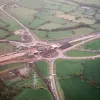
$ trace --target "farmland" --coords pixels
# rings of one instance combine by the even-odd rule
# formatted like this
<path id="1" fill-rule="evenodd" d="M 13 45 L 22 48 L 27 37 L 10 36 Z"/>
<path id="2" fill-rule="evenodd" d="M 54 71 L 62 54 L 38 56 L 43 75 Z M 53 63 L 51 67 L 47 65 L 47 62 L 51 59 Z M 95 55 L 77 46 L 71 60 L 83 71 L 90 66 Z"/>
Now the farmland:
<path id="1" fill-rule="evenodd" d="M 100 53 L 98 53 L 94 52 L 96 53 L 92 52 L 80 51 L 76 50 L 78 51 L 74 50 L 72 50 L 68 52 L 67 51 L 66 55 L 75 57 L 88 56 L 94 56 L 100 54 Z"/>
<path id="2" fill-rule="evenodd" d="M 7 100 L 100 100 L 100 0 L 0 0 L 0 83 L 0 100 L 6 100 L 3 96 L 7 97 Z M 1 82 L 7 89 L 1 91 L 2 87 Z M 9 87 L 12 91 L 15 87 L 15 90 L 8 93 Z M 80 60 L 74 60 L 78 58 Z M 18 89 L 18 93 L 16 89 Z M 12 99 L 8 98 L 11 97 Z"/>
<path id="3" fill-rule="evenodd" d="M 0 25 L 1 28 L 0 28 L 0 38 L 5 38 L 6 35 L 8 35 L 8 34 L 12 34 L 11 37 L 9 35 L 8 40 L 20 40 L 20 36 L 15 35 L 14 33 L 10 33 L 15 31 L 21 27 L 12 19 L 4 13 L 4 12 L 0 11 L 0 20 L 1 20 L 2 24 Z M 8 31 L 5 31 L 5 30 L 8 30 Z M 6 29 L 4 30 L 4 29 Z M 6 27 L 6 28 L 5 28 Z M 4 29 L 3 28 L 4 28 Z"/>
<path id="4" fill-rule="evenodd" d="M 44 76 L 48 76 L 48 71 L 49 67 L 48 69 L 48 63 L 43 61 L 39 61 L 35 63 L 35 64 L 40 70 L 43 74 Z"/>
<path id="5" fill-rule="evenodd" d="M 100 50 L 100 44 L 99 46 L 100 42 L 100 39 L 96 39 L 98 40 L 95 40 L 89 43 L 86 43 L 84 46 L 85 49 L 96 50 Z"/>
<path id="6" fill-rule="evenodd" d="M 41 99 L 48 100 L 53 100 L 51 95 L 50 94 L 47 90 L 38 89 L 38 90 L 31 89 L 25 88 L 27 89 L 23 89 L 23 90 L 19 95 L 14 98 L 14 100 L 32 100 L 30 99 L 37 100 Z"/>
<path id="7" fill-rule="evenodd" d="M 95 25 L 96 21 L 99 17 L 99 14 L 93 9 L 92 8 L 85 11 L 85 9 L 79 6 L 78 7 L 76 2 L 76 6 L 72 0 L 72 2 L 63 0 L 61 3 L 59 0 L 51 0 L 53 1 L 45 0 L 34 0 L 36 1 L 29 0 L 32 2 L 30 3 L 28 3 L 27 0 L 21 0 L 15 3 L 19 4 L 17 5 L 19 6 L 15 7 L 11 5 L 11 7 L 6 5 L 5 10 L 8 12 L 16 18 L 21 22 L 28 27 L 40 38 L 49 40 L 50 39 L 60 39 L 72 37 L 74 32 L 77 36 L 79 36 L 85 34 L 89 34 L 94 32 L 97 31 L 98 31 L 97 25 Z M 78 25 L 79 25 L 83 23 L 85 25 L 91 25 L 88 27 L 82 27 L 76 28 L 72 30 L 71 28 L 72 28 Z M 46 38 L 45 35 L 47 31 L 49 31 L 48 34 L 50 33 L 50 34 L 49 38 Z M 60 30 L 58 33 L 58 31 L 54 31 L 54 32 L 51 30 L 56 30 L 58 29 Z M 61 30 L 59 29 L 63 29 L 64 28 L 67 30 Z M 64 5 L 63 2 L 66 2 Z M 30 4 L 32 3 L 33 1 L 33 4 Z M 42 30 L 43 32 L 40 31 Z M 73 30 L 73 34 L 72 32 Z M 88 1 L 87 2 L 88 4 Z M 86 31 L 83 31 L 84 30 Z"/>
<path id="8" fill-rule="evenodd" d="M 93 99 L 99 100 L 100 96 L 99 93 L 100 95 L 100 90 L 97 88 L 88 83 L 84 80 L 83 80 L 78 76 L 76 75 L 79 75 L 81 71 L 81 70 L 83 66 L 83 76 L 84 76 L 90 81 L 94 80 L 96 83 L 97 84 L 100 86 L 100 82 L 99 78 L 100 72 L 99 74 L 100 68 L 100 67 L 98 67 L 100 63 L 100 59 L 94 60 L 95 61 L 91 60 L 86 61 L 78 60 L 80 61 L 76 60 L 71 61 L 69 60 L 61 60 L 61 59 L 56 61 L 56 72 L 58 79 L 59 82 L 63 90 L 65 96 L 65 100 L 75 100 L 79 99 L 84 100 L 89 100 L 87 99 L 95 100 Z M 84 65 L 81 63 L 84 62 Z"/>
<path id="9" fill-rule="evenodd" d="M 82 82 L 79 78 L 73 77 L 71 78 L 67 78 L 59 80 L 60 83 L 65 94 L 65 100 L 79 100 L 77 99 L 86 100 L 90 100 L 88 99 L 92 100 L 96 100 L 94 99 L 99 100 L 99 98 L 100 90 L 95 88 L 87 83 L 83 81 Z"/>
<path id="10" fill-rule="evenodd" d="M 56 70 L 57 76 L 58 78 L 63 77 L 65 77 L 76 74 L 80 74 L 81 66 L 81 62 L 83 61 L 79 61 L 75 60 L 77 61 L 73 61 L 67 60 L 69 61 L 63 60 L 57 60 L 56 65 Z M 71 66 L 71 67 L 70 68 L 70 66 Z M 62 70 L 62 71 L 61 72 L 61 70 Z"/>
<path id="11" fill-rule="evenodd" d="M 26 25 L 30 25 L 28 24 L 31 23 L 33 20 L 33 15 L 37 13 L 37 11 L 30 9 L 22 7 L 14 8 L 13 9 L 8 7 L 4 9 L 7 9 L 7 12 L 9 12 L 19 20 L 24 24 Z M 21 13 L 21 14 L 20 15 L 20 13 Z"/>
<path id="12" fill-rule="evenodd" d="M 2 43 L 2 45 L 0 42 L 0 55 L 8 53 L 13 51 L 13 47 L 11 45 L 6 43 Z"/>
<path id="13" fill-rule="evenodd" d="M 59 31 L 55 32 L 57 31 L 53 32 L 39 31 L 35 30 L 37 31 L 33 31 L 37 34 L 37 36 L 43 39 L 62 39 L 66 37 L 67 38 L 75 36 L 84 35 L 91 33 L 95 32 L 94 31 L 93 29 L 85 28 L 78 28 L 80 29 L 76 29 L 67 31 Z M 48 38 L 46 38 L 46 34 L 48 34 Z M 84 31 L 83 32 L 83 30 L 84 30 Z"/>

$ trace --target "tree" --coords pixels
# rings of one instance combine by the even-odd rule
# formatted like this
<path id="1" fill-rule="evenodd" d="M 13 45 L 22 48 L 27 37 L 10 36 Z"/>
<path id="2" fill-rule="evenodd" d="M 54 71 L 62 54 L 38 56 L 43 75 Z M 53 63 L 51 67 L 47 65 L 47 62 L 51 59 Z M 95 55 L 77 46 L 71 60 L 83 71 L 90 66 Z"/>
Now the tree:
<path id="1" fill-rule="evenodd" d="M 48 32 L 47 30 L 46 35 L 45 37 L 48 38 L 49 37 Z"/>
<path id="2" fill-rule="evenodd" d="M 72 31 L 72 34 L 75 35 L 76 34 L 75 31 Z"/>

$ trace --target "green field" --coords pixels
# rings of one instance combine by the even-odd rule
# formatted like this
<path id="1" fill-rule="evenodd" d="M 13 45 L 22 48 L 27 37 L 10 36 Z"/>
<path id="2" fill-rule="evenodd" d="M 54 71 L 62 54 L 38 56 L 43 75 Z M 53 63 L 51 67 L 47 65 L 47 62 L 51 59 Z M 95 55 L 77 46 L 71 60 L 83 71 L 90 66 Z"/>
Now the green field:
<path id="1" fill-rule="evenodd" d="M 17 7 L 19 8 L 6 8 L 5 10 L 17 19 L 25 25 L 27 25 L 27 26 L 32 22 L 34 17 L 33 17 L 37 12 L 38 11 L 34 10 L 22 7 Z"/>
<path id="2" fill-rule="evenodd" d="M 13 48 L 10 44 L 6 43 L 0 43 L 0 55 L 2 55 L 8 53 L 13 52 Z"/>
<path id="3" fill-rule="evenodd" d="M 19 77 L 19 75 L 14 78 L 9 80 L 10 79 L 3 79 L 4 83 L 8 86 L 13 86 L 21 88 L 24 87 L 28 87 L 36 89 L 43 88 L 47 88 L 43 81 L 38 75 L 36 72 L 36 75 L 37 83 L 35 87 L 34 87 L 33 83 L 34 85 L 34 76 L 35 70 L 32 68 L 31 68 L 28 74 L 28 76 L 27 74 L 24 80 L 20 75 Z M 26 65 L 23 63 L 13 63 L 15 64 L 11 64 L 0 66 L 0 71 L 5 72 L 3 71 L 10 70 L 8 71 L 16 69 L 25 68 Z M 6 72 L 5 77 L 7 75 L 8 76 L 12 75 L 9 73 L 7 74 Z"/>
<path id="4" fill-rule="evenodd" d="M 98 39 L 93 41 L 92 41 L 83 45 L 85 49 L 94 50 L 100 50 L 100 39 Z"/>
<path id="5" fill-rule="evenodd" d="M 82 57 L 87 56 L 92 56 L 99 55 L 100 53 L 96 53 L 83 51 L 73 50 L 66 52 L 65 55 L 76 57 L 81 57 L 84 56 Z"/>
<path id="6" fill-rule="evenodd" d="M 1 65 L 0 66 L 0 71 L 3 71 L 8 69 L 12 69 L 13 67 L 13 69 L 18 68 L 25 66 L 25 64 L 23 63 L 15 63 L 13 64 Z"/>
<path id="7" fill-rule="evenodd" d="M 15 21 L 8 16 L 4 13 L 1 11 L 0 12 L 0 19 L 1 19 L 4 24 L 5 22 L 5 26 L 8 25 L 10 26 L 6 27 L 4 28 L 10 30 L 8 31 L 13 31 L 13 32 L 20 28 L 20 25 Z M 20 36 L 18 36 L 14 34 L 14 35 L 11 36 L 6 39 L 10 40 L 20 40 Z M 6 31 L 0 30 L 0 38 L 5 37 L 3 36 L 10 34 Z M 1 27 L 4 27 L 2 24 Z"/>
<path id="8" fill-rule="evenodd" d="M 85 77 L 90 81 L 94 80 L 99 87 L 100 85 L 100 78 L 99 80 L 100 72 L 100 66 L 99 68 L 100 63 L 100 59 L 92 60 L 88 60 L 84 61 L 80 60 L 61 60 L 61 59 L 56 61 L 56 72 L 58 79 L 59 82 L 61 86 L 65 96 L 65 100 L 99 100 L 100 96 L 99 93 L 100 95 L 100 89 L 97 88 L 83 80 L 77 76 L 76 75 L 80 74 L 80 71 L 82 71 L 82 66 L 83 68 L 83 73 L 84 77 Z M 84 66 L 83 64 L 84 62 Z"/>
<path id="9" fill-rule="evenodd" d="M 21 37 L 18 35 L 16 35 L 14 34 L 8 37 L 5 37 L 10 34 L 12 34 L 8 32 L 3 30 L 0 30 L 0 37 L 1 39 L 4 38 L 8 40 L 21 40 Z"/>
<path id="10" fill-rule="evenodd" d="M 80 74 L 81 66 L 81 62 L 83 61 L 71 60 L 57 60 L 56 63 L 56 69 L 57 77 L 65 77 L 76 74 Z"/>
<path id="11" fill-rule="evenodd" d="M 100 14 L 96 14 L 95 18 L 97 19 L 95 20 L 100 20 Z"/>
<path id="12" fill-rule="evenodd" d="M 65 98 L 65 100 L 99 100 L 100 98 L 100 89 L 98 89 L 87 83 L 83 81 L 76 77 L 71 77 L 73 78 L 68 78 L 60 79 L 59 81 L 64 92 Z"/>
<path id="13" fill-rule="evenodd" d="M 66 20 L 59 18 L 53 15 L 52 16 L 52 12 L 51 15 L 49 11 L 47 12 L 40 12 L 35 15 L 37 18 L 47 21 L 53 22 L 59 24 L 66 24 Z"/>
<path id="14" fill-rule="evenodd" d="M 47 32 L 45 31 L 34 31 L 37 36 L 43 39 L 55 39 L 59 39 L 68 37 L 72 36 L 72 32 L 70 31 L 64 31 L 52 32 L 48 32 L 48 36 L 48 38 L 46 38 L 46 34 Z"/>
<path id="15" fill-rule="evenodd" d="M 27 0 L 21 0 L 17 2 L 19 4 L 27 8 L 35 9 L 36 8 L 42 8 L 44 5 L 43 1 L 39 0 L 33 0 L 35 1 L 31 0 L 30 1 L 30 2 Z"/>
<path id="16" fill-rule="evenodd" d="M 48 32 L 48 36 L 47 40 L 48 39 L 57 39 L 68 38 L 69 37 L 83 35 L 84 34 L 85 35 L 93 32 L 95 30 L 93 30 L 89 28 L 78 28 L 80 29 L 76 29 L 68 31 L 60 31 L 52 32 Z M 45 31 L 36 31 L 38 30 L 34 31 L 37 36 L 43 39 L 46 39 L 46 34 L 47 32 Z M 76 34 L 73 34 L 74 33 Z"/>
<path id="17" fill-rule="evenodd" d="M 43 25 L 37 28 L 40 29 L 46 29 L 50 30 L 53 29 L 57 29 L 67 27 L 71 27 L 76 25 L 78 24 L 73 22 L 67 21 L 66 24 L 62 25 L 63 24 L 52 23 L 48 23 Z"/>
<path id="18" fill-rule="evenodd" d="M 43 29 L 48 30 L 66 27 L 73 27 L 79 24 L 80 23 L 89 24 L 93 24 L 95 23 L 95 19 L 93 15 L 95 14 L 95 10 L 93 9 L 92 8 L 87 10 L 87 11 L 79 6 L 80 7 L 76 7 L 77 4 L 74 3 L 70 1 L 62 0 L 63 1 L 57 0 L 33 0 L 35 1 L 31 0 L 29 2 L 26 0 L 21 0 L 16 2 L 20 5 L 21 5 L 16 8 L 6 7 L 6 11 L 12 15 L 21 22 L 25 25 L 31 29 L 35 30 L 36 35 L 43 39 L 47 39 L 46 36 L 45 38 L 46 32 L 44 31 L 38 31 L 38 29 Z M 97 31 L 97 29 L 87 28 L 78 28 L 78 29 L 62 31 L 49 32 L 49 37 L 48 39 L 60 39 L 69 37 L 73 36 L 73 31 L 75 34 L 75 36 L 80 35 L 93 33 L 93 32 Z M 69 20 L 62 18 L 57 17 L 54 15 L 61 13 L 67 13 L 74 15 L 72 16 L 82 17 L 77 20 L 73 21 L 74 20 Z M 87 13 L 86 15 L 83 13 Z M 94 2 L 93 0 L 92 4 Z M 64 3 L 65 2 L 67 3 Z"/>
<path id="19" fill-rule="evenodd" d="M 33 29 L 38 27 L 42 25 L 40 24 L 44 24 L 45 22 L 45 21 L 38 18 L 36 18 L 30 23 L 29 28 L 33 28 Z"/>
<path id="20" fill-rule="evenodd" d="M 88 4 L 94 4 L 100 6 L 100 1 L 98 0 L 86 0 L 87 5 Z M 78 1 L 84 3 L 85 3 L 85 1 L 83 0 L 75 0 L 73 1 Z"/>
<path id="21" fill-rule="evenodd" d="M 100 73 L 100 59 L 96 59 L 92 61 L 90 60 L 91 61 L 86 61 L 85 60 L 84 65 L 85 63 L 83 73 L 85 77 L 86 77 L 90 80 L 94 80 L 96 83 L 96 84 L 100 86 L 100 77 L 99 79 Z"/>
<path id="22" fill-rule="evenodd" d="M 19 28 L 20 28 L 19 24 L 8 16 L 4 13 L 5 12 L 0 11 L 0 19 L 3 21 L 8 25 L 10 25 L 9 28 L 9 29 L 14 31 L 18 29 Z"/>
<path id="23" fill-rule="evenodd" d="M 0 21 L 0 27 L 3 27 L 7 25 L 1 18 Z"/>
<path id="24" fill-rule="evenodd" d="M 27 89 L 23 89 L 23 90 L 19 95 L 14 98 L 14 100 L 53 100 L 52 96 L 50 94 L 47 90 L 38 89 L 38 90 L 31 89 L 25 88 Z"/>
<path id="25" fill-rule="evenodd" d="M 42 7 L 49 9 L 50 8 L 51 9 L 58 9 L 59 5 L 61 5 L 61 3 L 56 2 L 52 0 L 53 1 L 45 0 L 33 0 L 35 1 L 31 0 L 30 1 L 29 3 L 27 0 L 22 0 L 17 2 L 19 3 L 17 4 L 23 5 L 21 6 L 27 7 L 33 9 L 37 8 L 35 9 L 44 8 Z M 51 8 L 51 7 L 52 7 L 53 8 Z"/>
<path id="26" fill-rule="evenodd" d="M 100 24 L 94 24 L 90 26 L 94 28 L 95 28 L 95 29 L 100 31 Z"/>
<path id="27" fill-rule="evenodd" d="M 13 35 L 5 39 L 10 40 L 16 40 L 14 41 L 19 40 L 20 42 L 21 39 L 22 38 L 18 35 Z"/>
<path id="28" fill-rule="evenodd" d="M 5 31 L 0 29 L 0 38 L 2 38 L 6 35 L 9 34 L 9 33 Z"/>
<path id="29" fill-rule="evenodd" d="M 35 64 L 43 74 L 44 76 L 48 76 L 49 75 L 48 70 L 49 69 L 48 66 L 47 62 L 41 61 L 36 62 Z"/>
<path id="30" fill-rule="evenodd" d="M 68 12 L 68 13 L 76 9 L 76 6 L 69 5 L 63 4 L 60 9 L 60 10 L 64 12 Z"/>

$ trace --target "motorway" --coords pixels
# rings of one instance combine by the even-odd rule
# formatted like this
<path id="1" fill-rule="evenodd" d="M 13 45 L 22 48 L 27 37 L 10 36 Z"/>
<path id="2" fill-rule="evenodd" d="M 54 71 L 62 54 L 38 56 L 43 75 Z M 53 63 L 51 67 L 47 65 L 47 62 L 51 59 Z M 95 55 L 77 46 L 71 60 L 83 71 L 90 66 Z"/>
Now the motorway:
<path id="1" fill-rule="evenodd" d="M 100 38 L 100 35 L 99 34 L 95 35 L 92 35 L 86 36 L 76 39 L 69 41 L 69 43 L 72 43 L 80 41 L 82 42 L 75 44 L 72 46 L 62 51 L 58 49 L 57 48 L 58 55 L 56 57 L 50 58 L 37 58 L 37 60 L 42 59 L 48 60 L 50 64 L 50 69 L 51 83 L 52 91 L 56 99 L 56 100 L 60 100 L 57 90 L 54 76 L 55 72 L 54 74 L 54 64 L 55 60 L 60 58 L 69 60 L 74 59 L 93 59 L 100 58 L 100 55 L 93 56 L 81 57 L 69 57 L 64 55 L 64 53 L 77 47 L 83 44 L 99 38 Z M 25 29 L 28 34 L 32 37 L 32 41 L 29 43 L 26 44 L 33 45 L 35 42 L 35 44 L 38 43 L 43 43 L 43 45 L 47 44 L 47 43 L 40 40 L 34 35 L 36 34 L 31 33 L 27 27 L 25 26 L 19 21 L 14 17 L 7 12 L 3 9 L 4 7 L 4 5 L 0 7 L 1 12 L 2 11 L 18 23 L 21 27 Z M 0 62 L 2 65 L 4 61 L 10 60 L 14 61 L 11 59 L 19 58 L 17 57 L 22 57 L 29 52 L 25 51 L 19 51 L 21 52 L 8 53 L 10 54 L 0 56 Z M 30 61 L 29 59 L 25 59 L 27 60 L 23 60 L 26 61 Z M 30 60 L 34 61 L 36 60 L 32 59 Z M 8 62 L 4 63 L 4 64 L 8 64 L 6 63 Z M 16 41 L 15 43 L 17 43 Z M 22 42 L 21 44 L 23 44 Z"/>

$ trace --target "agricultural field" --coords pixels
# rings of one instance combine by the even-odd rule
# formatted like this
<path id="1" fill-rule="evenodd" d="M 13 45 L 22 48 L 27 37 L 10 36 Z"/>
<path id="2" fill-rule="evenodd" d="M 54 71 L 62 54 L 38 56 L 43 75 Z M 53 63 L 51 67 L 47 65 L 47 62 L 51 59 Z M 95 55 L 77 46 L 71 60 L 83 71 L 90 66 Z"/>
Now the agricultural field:
<path id="1" fill-rule="evenodd" d="M 77 99 L 86 100 L 99 100 L 100 96 L 99 93 L 100 95 L 100 89 L 97 88 L 91 84 L 80 77 L 79 75 L 82 73 L 85 78 L 87 78 L 88 81 L 95 81 L 95 82 L 100 88 L 100 82 L 99 78 L 100 72 L 99 74 L 100 69 L 99 65 L 100 63 L 100 59 L 92 60 L 84 60 L 86 61 L 80 60 L 62 60 L 60 59 L 55 62 L 56 66 L 56 70 L 57 78 L 61 86 L 64 93 L 65 99 L 66 100 L 79 100 Z"/>
<path id="2" fill-rule="evenodd" d="M 12 19 L 4 13 L 5 12 L 0 11 L 0 19 L 7 25 L 11 25 L 7 28 L 13 31 L 18 30 L 16 29 L 20 28 L 19 24 L 17 23 Z"/>
<path id="3" fill-rule="evenodd" d="M 60 10 L 64 12 L 68 12 L 67 13 L 71 12 L 76 9 L 76 6 L 63 4 L 63 6 L 62 4 Z"/>
<path id="4" fill-rule="evenodd" d="M 9 68 L 9 70 L 12 69 L 19 68 L 25 66 L 25 64 L 23 63 L 16 63 L 12 64 L 4 65 L 0 66 L 0 71 L 8 70 Z"/>
<path id="5" fill-rule="evenodd" d="M 90 42 L 83 45 L 83 48 L 90 50 L 100 50 L 100 39 L 96 39 L 96 40 Z"/>
<path id="6" fill-rule="evenodd" d="M 66 24 L 62 25 L 63 24 L 51 23 L 53 22 L 45 24 L 37 28 L 38 29 L 45 29 L 49 30 L 56 29 L 69 27 L 77 25 L 78 24 L 73 22 L 67 21 Z"/>
<path id="7" fill-rule="evenodd" d="M 45 23 L 45 21 L 38 18 L 34 18 L 36 19 L 34 20 L 30 23 L 29 27 L 33 29 L 38 27 Z"/>
<path id="8" fill-rule="evenodd" d="M 6 54 L 12 52 L 13 52 L 13 46 L 9 45 L 11 44 L 5 43 L 0 43 L 0 55 Z"/>
<path id="9" fill-rule="evenodd" d="M 0 28 L 0 38 L 5 38 L 5 36 L 10 34 L 12 32 L 13 34 L 10 36 L 6 38 L 9 40 L 21 40 L 20 36 L 16 35 L 13 33 L 15 31 L 20 28 L 19 24 L 18 24 L 12 19 L 4 13 L 5 12 L 0 11 L 0 18 L 1 22 L 0 25 L 1 23 Z M 7 31 L 3 30 L 6 29 L 7 30 L 9 31 Z M 11 32 L 7 32 L 10 31 L 11 31 Z M 4 28 L 4 29 L 3 29 L 3 28 Z"/>
<path id="10" fill-rule="evenodd" d="M 49 67 L 47 62 L 41 61 L 36 62 L 35 64 L 39 69 L 42 73 L 43 75 L 47 77 L 49 75 L 48 70 L 49 68 L 47 67 Z"/>
<path id="11" fill-rule="evenodd" d="M 94 24 L 90 26 L 97 30 L 100 31 L 100 24 Z"/>
<path id="12" fill-rule="evenodd" d="M 76 74 L 80 74 L 81 68 L 82 66 L 81 65 L 82 61 L 76 61 L 78 60 L 73 61 L 67 60 L 58 60 L 55 62 L 56 66 L 56 73 L 58 78 L 65 77 L 67 78 L 68 76 Z"/>
<path id="13" fill-rule="evenodd" d="M 21 39 L 22 38 L 18 35 L 12 35 L 12 36 L 5 38 L 8 40 L 15 40 L 18 41 L 16 40 L 20 41 Z"/>
<path id="14" fill-rule="evenodd" d="M 65 55 L 67 55 L 73 57 L 80 57 L 84 56 L 82 57 L 87 56 L 95 56 L 100 54 L 99 52 L 94 52 L 96 53 L 92 52 L 83 51 L 75 50 L 70 50 L 72 51 L 68 51 Z"/>
<path id="15" fill-rule="evenodd" d="M 88 0 L 87 1 L 86 0 L 87 4 L 94 4 L 100 6 L 100 1 L 98 0 L 90 0 L 92 1 Z M 74 1 L 83 2 L 84 4 L 84 0 L 76 0 Z"/>
<path id="16" fill-rule="evenodd" d="M 9 34 L 9 33 L 1 29 L 0 30 L 0 38 L 3 38 L 5 35 Z"/>
<path id="17" fill-rule="evenodd" d="M 95 30 L 88 28 L 78 28 L 80 29 L 75 29 L 67 31 L 56 31 L 52 32 L 42 31 L 36 31 L 38 30 L 34 31 L 37 36 L 43 39 L 49 39 L 47 40 L 54 39 L 58 39 L 69 38 L 75 36 L 84 35 L 89 34 L 95 32 Z M 46 38 L 46 34 L 48 34 L 48 38 Z"/>
<path id="18" fill-rule="evenodd" d="M 14 8 L 15 7 L 9 8 L 11 7 L 7 7 L 4 9 L 16 18 L 25 25 L 28 26 L 34 19 L 34 17 L 33 16 L 38 12 L 36 10 L 25 8 L 24 7 L 20 7 Z"/>
<path id="19" fill-rule="evenodd" d="M 53 100 L 54 96 L 60 100 L 100 100 L 100 58 L 94 58 L 83 60 L 73 60 L 69 58 L 72 57 L 86 57 L 100 55 L 100 38 L 87 43 L 85 43 L 77 47 L 64 53 L 65 57 L 67 55 L 66 60 L 63 56 L 63 49 L 59 48 L 66 45 L 70 45 L 71 41 L 75 40 L 78 42 L 72 43 L 73 47 L 77 45 L 80 42 L 85 41 L 84 37 L 85 36 L 97 34 L 99 37 L 100 25 L 100 0 L 0 0 L 0 55 L 6 57 L 2 59 L 5 61 L 0 60 L 0 81 L 4 82 L 5 87 L 10 87 L 15 88 L 21 90 L 16 94 L 13 90 L 13 93 L 6 97 L 14 96 L 12 100 Z M 7 55 L 12 52 L 15 52 L 19 54 L 18 57 L 15 55 Z M 50 58 L 43 57 L 50 55 Z M 2 94 L 7 95 L 3 91 Z M 63 57 L 65 59 L 58 59 Z M 79 41 L 80 38 L 84 39 Z M 5 66 L 5 62 L 8 63 Z M 90 39 L 95 38 L 94 36 Z M 17 64 L 16 62 L 20 60 Z M 38 71 L 35 69 L 37 67 Z M 0 96 L 0 100 L 2 100 L 1 98 Z M 6 42 L 8 43 L 3 43 Z M 25 54 L 23 55 L 20 54 Z"/>
<path id="20" fill-rule="evenodd" d="M 99 68 L 100 63 L 100 59 L 96 59 L 92 61 L 86 61 L 84 62 L 84 66 L 83 75 L 89 79 L 89 80 L 93 80 L 97 83 L 96 84 L 100 86 L 100 81 L 99 77 L 100 73 L 100 66 Z"/>
<path id="21" fill-rule="evenodd" d="M 50 40 L 55 39 L 59 39 L 72 36 L 74 34 L 70 31 L 63 31 L 53 32 L 39 31 L 34 31 L 37 36 L 43 39 L 46 39 Z M 46 34 L 48 34 L 48 37 L 46 37 Z"/>
<path id="22" fill-rule="evenodd" d="M 61 39 L 71 37 L 73 33 L 71 31 L 70 31 L 73 27 L 76 29 L 72 30 L 72 31 L 76 31 L 74 33 L 75 33 L 79 36 L 83 34 L 89 34 L 98 31 L 98 26 L 94 24 L 97 22 L 95 21 L 99 19 L 99 13 L 97 13 L 95 9 L 91 8 L 86 10 L 84 7 L 80 7 L 80 5 L 72 1 L 68 1 L 64 0 L 60 1 L 61 0 L 50 0 L 52 1 L 46 0 L 33 0 L 35 1 L 30 0 L 30 2 L 29 2 L 26 0 L 20 0 L 15 3 L 18 4 L 15 8 L 13 4 L 5 7 L 5 10 L 21 22 L 32 30 L 39 38 L 46 39 L 48 40 L 49 38 L 46 38 L 45 35 L 47 31 L 51 31 L 49 32 L 50 34 L 50 39 Z M 81 24 L 88 25 L 90 25 L 90 27 L 83 27 L 75 28 L 75 25 L 76 26 Z M 52 32 L 51 30 L 63 29 L 64 28 L 67 30 L 60 30 L 60 32 L 56 31 Z M 45 30 L 43 32 L 39 31 L 39 29 L 41 30 Z M 87 3 L 89 3 L 90 2 L 88 0 Z M 93 4 L 95 2 L 93 1 L 92 1 Z M 69 33 L 72 33 L 72 34 L 69 35 Z M 96 4 L 98 2 L 97 0 Z M 91 5 L 91 1 L 90 3 Z M 84 30 L 86 31 L 83 31 Z"/>
<path id="23" fill-rule="evenodd" d="M 65 96 L 65 100 L 77 100 L 81 99 L 82 100 L 99 100 L 100 96 L 99 93 L 100 95 L 100 90 L 94 87 L 83 81 L 78 78 L 74 77 L 70 78 L 60 79 L 59 81 L 64 92 Z"/>
<path id="24" fill-rule="evenodd" d="M 27 87 L 25 88 L 29 87 L 30 88 L 36 89 L 45 88 L 43 89 L 47 88 L 42 79 L 41 79 L 33 68 L 28 68 L 28 74 L 27 71 L 25 75 L 21 74 L 22 73 L 21 71 L 19 75 L 18 72 L 19 74 L 19 70 L 26 68 L 26 64 L 24 63 L 16 63 L 12 64 L 4 65 L 0 66 L 0 72 L 1 70 L 0 75 L 0 77 L 4 82 L 6 85 L 7 86 L 11 86 L 15 87 L 15 86 L 19 88 Z M 37 62 L 37 67 L 38 66 L 40 66 L 38 64 L 43 63 L 41 64 L 46 66 L 46 63 L 44 62 Z M 37 81 L 38 82 L 34 83 L 34 75 L 36 75 L 36 77 L 35 77 Z M 44 75 L 47 75 L 46 71 Z M 45 66 L 44 69 L 46 70 Z M 43 68 L 42 71 L 44 71 Z M 35 86 L 33 85 L 36 84 Z"/>
<path id="25" fill-rule="evenodd" d="M 40 89 L 34 90 L 35 89 L 31 89 L 25 88 L 27 89 L 23 89 L 21 93 L 13 99 L 16 100 L 42 100 L 40 99 L 47 100 L 53 100 L 52 96 L 50 95 L 49 91 L 48 91 L 44 89 L 45 90 Z"/>

